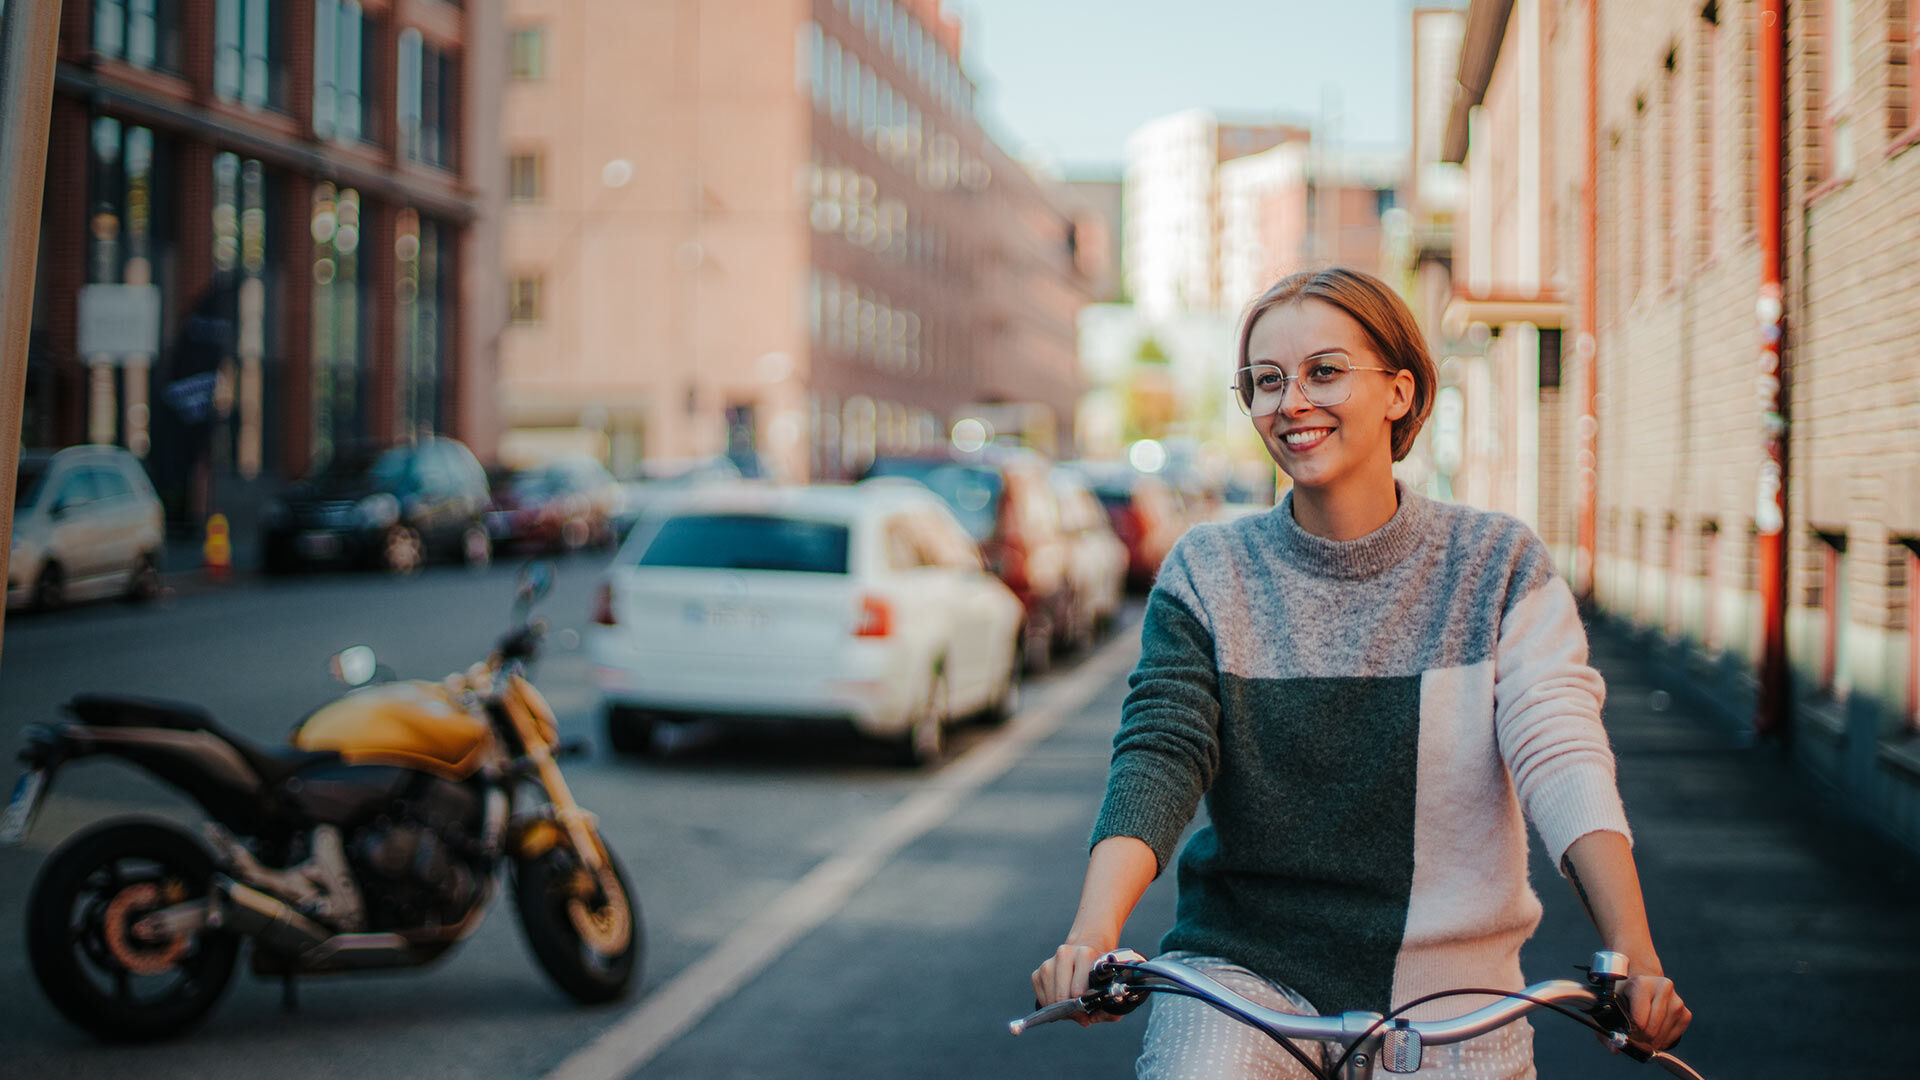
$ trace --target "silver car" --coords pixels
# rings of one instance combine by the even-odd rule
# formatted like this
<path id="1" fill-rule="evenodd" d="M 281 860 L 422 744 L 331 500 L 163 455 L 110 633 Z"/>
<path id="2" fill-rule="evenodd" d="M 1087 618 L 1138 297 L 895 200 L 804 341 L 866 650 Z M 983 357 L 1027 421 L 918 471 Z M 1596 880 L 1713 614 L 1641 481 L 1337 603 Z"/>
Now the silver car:
<path id="1" fill-rule="evenodd" d="M 15 495 L 6 605 L 54 608 L 75 600 L 120 596 L 136 601 L 151 600 L 159 591 L 158 573 L 163 541 L 163 508 L 141 464 L 126 450 L 115 446 L 86 445 L 50 452 L 23 452 Z"/>

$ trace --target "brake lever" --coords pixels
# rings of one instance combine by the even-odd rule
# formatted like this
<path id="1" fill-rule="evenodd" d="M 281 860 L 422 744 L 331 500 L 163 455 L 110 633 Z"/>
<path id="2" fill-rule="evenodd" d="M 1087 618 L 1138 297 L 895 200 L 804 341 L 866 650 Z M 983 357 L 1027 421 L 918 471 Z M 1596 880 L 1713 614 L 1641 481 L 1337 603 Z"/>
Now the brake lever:
<path id="1" fill-rule="evenodd" d="M 1130 986 L 1124 981 L 1125 971 L 1115 969 L 1115 965 L 1145 963 L 1145 957 L 1132 949 L 1117 949 L 1101 957 L 1094 965 L 1090 973 L 1091 981 L 1097 984 L 1085 994 L 1043 1006 L 1036 1002 L 1036 1011 L 1008 1023 L 1010 1033 L 1017 1036 L 1032 1027 L 1065 1019 L 1076 1014 L 1098 1012 L 1114 1016 L 1122 1016 L 1131 1012 L 1147 999 L 1147 992 Z"/>

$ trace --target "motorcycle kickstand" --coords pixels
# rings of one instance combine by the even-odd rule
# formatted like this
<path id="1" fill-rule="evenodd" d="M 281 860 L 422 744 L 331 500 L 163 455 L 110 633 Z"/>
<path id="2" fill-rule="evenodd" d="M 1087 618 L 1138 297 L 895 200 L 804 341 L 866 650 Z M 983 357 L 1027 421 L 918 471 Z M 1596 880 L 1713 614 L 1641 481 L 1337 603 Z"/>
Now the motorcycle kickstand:
<path id="1" fill-rule="evenodd" d="M 292 1015 L 298 1011 L 298 1002 L 296 992 L 296 980 L 293 972 L 288 972 L 283 975 L 281 1004 L 283 1014 Z"/>

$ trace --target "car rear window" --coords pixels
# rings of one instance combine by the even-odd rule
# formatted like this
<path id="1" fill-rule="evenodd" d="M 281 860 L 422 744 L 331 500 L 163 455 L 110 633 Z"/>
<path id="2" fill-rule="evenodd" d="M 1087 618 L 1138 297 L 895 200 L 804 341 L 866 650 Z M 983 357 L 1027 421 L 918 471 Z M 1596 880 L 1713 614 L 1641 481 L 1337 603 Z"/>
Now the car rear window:
<path id="1" fill-rule="evenodd" d="M 882 458 L 875 461 L 866 473 L 867 477 L 904 477 L 916 480 L 940 495 L 976 542 L 987 540 L 994 534 L 1004 482 L 997 470 L 961 464 L 910 458 Z"/>
<path id="2" fill-rule="evenodd" d="M 664 522 L 639 559 L 640 566 L 754 570 L 835 574 L 847 573 L 849 532 L 845 525 L 770 515 L 679 515 Z"/>

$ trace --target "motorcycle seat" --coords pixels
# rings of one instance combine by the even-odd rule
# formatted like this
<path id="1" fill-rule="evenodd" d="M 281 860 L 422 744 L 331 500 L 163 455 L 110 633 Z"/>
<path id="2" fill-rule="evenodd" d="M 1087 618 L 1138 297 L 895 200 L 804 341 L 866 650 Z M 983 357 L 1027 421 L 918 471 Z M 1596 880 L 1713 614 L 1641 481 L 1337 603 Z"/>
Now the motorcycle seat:
<path id="1" fill-rule="evenodd" d="M 65 708 L 83 723 L 96 726 L 137 727 L 158 727 L 179 730 L 217 730 L 210 714 L 198 706 L 149 698 L 108 694 L 80 694 L 71 699 Z"/>
<path id="2" fill-rule="evenodd" d="M 129 727 L 155 727 L 187 731 L 204 731 L 231 745 L 269 788 L 313 765 L 339 761 L 337 751 L 308 751 L 289 746 L 262 745 L 220 727 L 206 710 L 194 705 L 126 695 L 102 694 L 81 694 L 70 700 L 66 708 L 83 723 L 96 726 Z"/>

